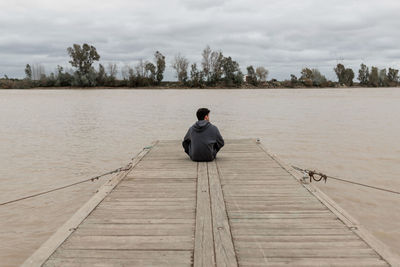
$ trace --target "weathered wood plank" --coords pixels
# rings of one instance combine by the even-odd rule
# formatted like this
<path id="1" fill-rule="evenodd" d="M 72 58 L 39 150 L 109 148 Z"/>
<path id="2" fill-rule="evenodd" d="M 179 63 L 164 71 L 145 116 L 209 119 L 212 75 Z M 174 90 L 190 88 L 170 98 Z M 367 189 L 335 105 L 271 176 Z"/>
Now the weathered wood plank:
<path id="1" fill-rule="evenodd" d="M 113 249 L 109 250 L 91 250 L 83 249 L 85 250 L 69 249 L 65 249 L 63 250 L 58 250 L 53 254 L 58 258 L 83 258 L 114 259 L 120 259 L 124 258 L 129 259 L 153 259 L 160 258 L 164 261 L 165 260 L 176 260 L 176 262 L 181 261 L 187 263 L 191 263 L 192 261 L 193 252 L 189 250 L 165 250 L 161 251 L 149 250 L 117 250 Z"/>
<path id="2" fill-rule="evenodd" d="M 227 205 L 232 212 L 239 211 L 244 211 L 249 212 L 258 211 L 262 212 L 271 211 L 296 211 L 305 210 L 309 211 L 313 210 L 326 210 L 326 208 L 320 205 L 307 205 L 309 206 L 305 207 L 302 205 L 291 204 L 271 205 L 242 205 L 234 203 L 232 204 Z"/>
<path id="3" fill-rule="evenodd" d="M 80 225 L 76 232 L 76 235 L 81 236 L 191 236 L 194 231 L 194 224 L 180 224 L 178 228 L 176 224 L 85 224 Z"/>
<path id="4" fill-rule="evenodd" d="M 337 235 L 333 236 L 333 235 L 322 234 L 320 235 L 292 235 L 294 236 L 285 235 L 255 236 L 245 236 L 247 235 L 239 236 L 235 236 L 234 239 L 237 242 L 295 242 L 337 242 L 360 241 L 361 239 L 354 235 Z"/>
<path id="5" fill-rule="evenodd" d="M 296 249 L 318 249 L 337 248 L 337 247 L 341 248 L 346 247 L 348 250 L 362 248 L 368 248 L 368 246 L 365 242 L 359 241 L 352 241 L 350 242 L 238 242 L 235 244 L 238 249 L 245 248 L 250 248 L 273 249 L 289 249 L 287 250 Z"/>
<path id="6" fill-rule="evenodd" d="M 244 225 L 251 224 L 260 224 L 268 226 L 269 225 L 275 225 L 281 227 L 281 225 L 288 225 L 292 224 L 303 225 L 309 225 L 313 226 L 320 225 L 340 225 L 344 227 L 345 227 L 341 221 L 334 217 L 329 217 L 327 218 L 279 218 L 257 219 L 230 219 L 230 223 L 234 223 L 237 225 L 246 224 Z"/>
<path id="7" fill-rule="evenodd" d="M 208 172 L 210 187 L 211 204 L 212 212 L 213 230 L 216 262 L 217 266 L 238 266 L 236 255 L 232 239 L 230 227 L 225 206 L 225 203 L 218 172 L 215 161 L 208 164 Z"/>
<path id="8" fill-rule="evenodd" d="M 317 221 L 316 223 L 303 224 L 300 222 L 289 223 L 285 222 L 281 222 L 280 224 L 272 223 L 265 223 L 259 222 L 255 223 L 251 222 L 241 223 L 232 223 L 233 226 L 237 228 L 248 229 L 262 229 L 260 228 L 267 229 L 346 229 L 346 228 L 343 224 L 339 223 L 325 222 L 322 223 Z"/>
<path id="9" fill-rule="evenodd" d="M 145 211 L 139 212 L 131 212 L 127 214 L 122 213 L 115 211 L 117 212 L 101 212 L 103 213 L 98 212 L 94 212 L 93 214 L 94 216 L 98 216 L 98 218 L 108 218 L 112 216 L 113 217 L 117 219 L 128 219 L 132 218 L 151 219 L 181 219 L 194 218 L 196 213 L 192 212 L 172 212 L 174 213 L 168 212 L 156 213 L 152 211 L 144 212 Z"/>
<path id="10" fill-rule="evenodd" d="M 178 202 L 187 204 L 193 202 L 192 204 L 194 203 L 195 197 L 186 197 L 166 198 L 161 197 L 157 198 L 138 198 L 136 196 L 133 200 L 132 195 L 130 198 L 128 197 L 113 196 L 105 199 L 103 203 L 143 203 L 144 206 L 147 203 L 151 204 L 152 203 L 159 203 Z"/>
<path id="11" fill-rule="evenodd" d="M 133 217 L 126 218 L 104 217 L 101 218 L 97 217 L 92 217 L 92 216 L 85 220 L 86 224 L 90 223 L 94 224 L 101 223 L 124 224 L 164 224 L 162 223 L 169 224 L 193 224 L 194 226 L 194 221 L 191 217 L 180 219 L 182 218 L 131 218 Z"/>
<path id="12" fill-rule="evenodd" d="M 189 263 L 184 263 L 172 261 L 163 261 L 156 258 L 152 259 L 102 259 L 101 261 L 98 259 L 90 259 L 92 258 L 86 259 L 87 258 L 79 259 L 59 259 L 50 259 L 44 266 L 51 267 L 55 266 L 70 267 L 74 267 L 97 266 L 108 267 L 123 266 L 150 266 L 169 267 L 173 267 L 177 266 L 182 267 L 188 267 L 192 265 Z"/>
<path id="13" fill-rule="evenodd" d="M 321 257 L 315 258 L 289 258 L 285 257 L 281 258 L 275 258 L 253 258 L 239 259 L 240 266 L 247 267 L 271 266 L 274 267 L 288 266 L 311 267 L 319 267 L 323 266 L 340 267 L 378 267 L 387 266 L 387 263 L 380 259 L 370 258 L 344 258 L 346 259 Z"/>
<path id="14" fill-rule="evenodd" d="M 208 176 L 207 169 L 207 163 L 202 162 L 198 164 L 198 174 L 197 197 L 196 225 L 194 247 L 194 267 L 206 267 L 215 265 L 214 242 L 213 237 L 212 220 L 211 213 L 210 192 Z"/>
<path id="15" fill-rule="evenodd" d="M 277 219 L 292 218 L 296 219 L 296 218 L 300 219 L 307 218 L 336 218 L 334 215 L 328 212 L 310 213 L 274 213 L 270 212 L 266 213 L 259 213 L 261 212 L 256 213 L 236 212 L 229 212 L 229 216 L 230 220 L 237 219 Z"/>
<path id="16" fill-rule="evenodd" d="M 122 207 L 166 207 L 164 206 L 171 207 L 175 207 L 181 205 L 181 206 L 186 208 L 187 207 L 195 208 L 195 205 L 192 204 L 194 203 L 171 200 L 168 200 L 164 201 L 108 201 L 104 201 L 102 206 L 108 208 L 117 206 Z"/>
<path id="17" fill-rule="evenodd" d="M 121 206 L 117 207 L 107 206 L 102 206 L 96 211 L 99 212 L 107 212 L 111 213 L 116 212 L 121 212 L 126 214 L 130 213 L 145 212 L 155 212 L 153 213 L 160 212 L 162 213 L 167 212 L 195 212 L 195 208 L 193 207 L 181 206 L 149 206 Z"/>
<path id="18" fill-rule="evenodd" d="M 80 250 L 73 250 L 66 249 L 62 250 L 57 250 L 54 254 L 55 257 L 47 262 L 46 266 L 192 266 L 192 251 L 176 250 L 178 251 L 164 251 L 134 250 L 90 250 L 86 249 Z"/>
<path id="19" fill-rule="evenodd" d="M 370 248 L 357 248 L 353 249 L 345 248 L 338 248 L 330 248 L 312 249 L 306 248 L 302 249 L 294 248 L 289 249 L 283 248 L 276 248 L 272 249 L 268 248 L 237 248 L 237 251 L 240 257 L 257 258 L 272 258 L 276 257 L 283 258 L 297 258 L 312 257 L 317 258 L 321 257 L 340 258 L 379 258 L 375 251 Z"/>
<path id="20" fill-rule="evenodd" d="M 271 236 L 300 236 L 323 235 L 351 235 L 354 233 L 350 230 L 345 228 L 340 229 L 336 228 L 303 228 L 298 229 L 276 228 L 272 229 L 266 228 L 249 229 L 241 227 L 237 227 L 232 223 L 232 234 L 234 237 L 242 235 L 243 236 L 264 236 L 262 235 Z"/>
<path id="21" fill-rule="evenodd" d="M 190 236 L 86 236 L 72 235 L 62 246 L 63 249 L 110 249 L 121 250 L 125 249 L 136 250 L 144 249 L 145 250 L 189 250 L 193 249 L 193 238 Z"/>

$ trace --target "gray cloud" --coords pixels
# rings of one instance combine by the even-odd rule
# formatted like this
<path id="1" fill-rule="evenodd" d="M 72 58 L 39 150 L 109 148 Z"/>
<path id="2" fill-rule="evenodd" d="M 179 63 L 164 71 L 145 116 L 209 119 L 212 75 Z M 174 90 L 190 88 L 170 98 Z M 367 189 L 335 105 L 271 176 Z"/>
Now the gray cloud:
<path id="1" fill-rule="evenodd" d="M 206 9 L 210 9 L 222 6 L 226 3 L 229 3 L 229 1 L 225 0 L 205 0 L 201 1 L 195 0 L 181 0 L 179 3 L 184 6 L 189 10 L 196 9 L 204 10 Z"/>
<path id="2" fill-rule="evenodd" d="M 41 63 L 51 72 L 58 64 L 67 67 L 69 58 L 65 49 L 75 43 L 86 42 L 95 45 L 100 54 L 102 63 L 116 62 L 121 66 L 128 64 L 134 65 L 140 59 L 152 60 L 154 51 L 158 50 L 167 56 L 168 67 L 173 56 L 179 52 L 193 62 L 200 61 L 201 50 L 208 44 L 214 49 L 219 49 L 239 62 L 244 72 L 247 65 L 266 66 L 270 71 L 270 78 L 286 79 L 292 73 L 298 75 L 302 67 L 317 67 L 330 78 L 334 78 L 333 67 L 339 61 L 356 70 L 361 62 L 380 67 L 400 67 L 400 49 L 397 45 L 400 40 L 397 30 L 400 26 L 400 22 L 397 18 L 400 10 L 400 2 L 396 0 L 383 0 L 379 1 L 365 0 L 328 0 L 324 1 L 312 0 L 295 1 L 287 0 L 179 0 L 163 1 L 159 0 L 131 1 L 118 0 L 108 1 L 93 1 L 61 0 L 55 5 L 53 1 L 45 0 L 30 1 L 26 0 L 17 0 L 3 3 L 0 13 L 0 75 L 23 77 L 25 63 Z M 170 68 L 166 78 L 173 79 Z"/>

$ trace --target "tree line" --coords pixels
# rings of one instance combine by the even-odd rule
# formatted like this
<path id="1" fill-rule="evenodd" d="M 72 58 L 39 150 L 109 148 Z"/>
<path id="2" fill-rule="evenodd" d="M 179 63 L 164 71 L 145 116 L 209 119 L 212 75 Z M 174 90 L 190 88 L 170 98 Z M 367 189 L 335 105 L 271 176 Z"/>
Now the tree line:
<path id="1" fill-rule="evenodd" d="M 94 46 L 86 44 L 81 45 L 75 44 L 71 47 L 67 47 L 67 51 L 71 59 L 69 62 L 73 69 L 66 72 L 62 66 L 57 66 L 56 72 L 47 76 L 44 72 L 34 75 L 37 71 L 37 66 L 26 65 L 25 70 L 26 77 L 25 80 L 35 87 L 66 87 L 70 86 L 77 87 L 92 87 L 97 86 L 120 87 L 127 86 L 131 87 L 144 86 L 156 86 L 160 84 L 163 79 L 163 75 L 165 68 L 165 56 L 157 50 L 154 55 L 154 62 L 145 61 L 141 61 L 133 68 L 129 66 L 125 66 L 121 71 L 123 79 L 117 79 L 118 65 L 111 63 L 106 66 L 99 64 L 97 70 L 93 65 L 95 62 L 100 60 L 100 56 Z"/>
<path id="2" fill-rule="evenodd" d="M 100 63 L 96 69 L 93 64 L 100 60 L 100 55 L 94 46 L 85 43 L 82 45 L 76 44 L 66 49 L 70 59 L 71 69 L 66 70 L 61 66 L 57 66 L 56 71 L 46 75 L 43 65 L 38 64 L 34 65 L 26 64 L 25 69 L 25 79 L 10 79 L 6 76 L 0 80 L 0 88 L 62 87 L 93 87 L 97 86 L 108 87 L 154 87 L 161 86 L 202 88 L 209 87 L 234 87 L 238 88 L 245 87 L 275 88 L 288 87 L 292 88 L 313 87 L 327 87 L 354 86 L 355 74 L 351 68 L 346 68 L 343 64 L 339 64 L 333 69 L 339 81 L 335 82 L 329 80 L 317 69 L 303 68 L 298 77 L 292 73 L 288 80 L 280 81 L 274 79 L 267 81 L 269 71 L 263 66 L 255 67 L 251 65 L 246 68 L 246 73 L 242 73 L 239 64 L 229 56 L 225 56 L 222 51 L 213 50 L 208 46 L 201 52 L 201 64 L 191 63 L 185 56 L 178 54 L 172 59 L 171 66 L 174 70 L 178 82 L 163 82 L 166 65 L 166 58 L 159 50 L 154 53 L 152 61 L 140 60 L 134 67 L 126 65 L 120 68 L 115 64 L 111 63 L 105 66 Z M 399 70 L 391 68 L 387 70 L 374 67 L 369 68 L 365 64 L 361 64 L 357 77 L 358 81 L 357 85 L 369 87 L 399 86 Z"/>

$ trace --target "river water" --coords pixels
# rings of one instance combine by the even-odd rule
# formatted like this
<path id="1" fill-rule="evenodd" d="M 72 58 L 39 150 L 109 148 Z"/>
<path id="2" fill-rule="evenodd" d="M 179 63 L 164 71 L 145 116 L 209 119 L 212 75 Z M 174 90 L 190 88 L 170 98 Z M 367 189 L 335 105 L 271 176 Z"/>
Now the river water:
<path id="1" fill-rule="evenodd" d="M 328 89 L 230 90 L 6 90 L 0 91 L 0 203 L 5 201 L 81 180 L 123 166 L 145 146 L 157 139 L 181 139 L 189 126 L 195 121 L 195 110 L 203 106 L 211 109 L 211 121 L 217 125 L 225 138 L 261 138 L 264 145 L 288 163 L 303 167 L 321 170 L 330 175 L 400 191 L 400 88 L 378 88 L 374 89 Z M 89 199 L 104 180 L 84 184 L 46 195 L 0 207 L 0 266 L 18 266 L 31 254 L 84 203 Z M 400 196 L 328 180 L 327 185 L 320 183 L 319 187 L 364 225 L 370 232 L 396 252 L 400 251 Z"/>

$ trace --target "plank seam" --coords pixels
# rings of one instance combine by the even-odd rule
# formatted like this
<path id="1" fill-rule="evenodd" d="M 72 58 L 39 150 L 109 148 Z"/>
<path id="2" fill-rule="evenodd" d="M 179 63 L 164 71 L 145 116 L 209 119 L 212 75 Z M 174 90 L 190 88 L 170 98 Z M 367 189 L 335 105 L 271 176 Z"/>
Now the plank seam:
<path id="1" fill-rule="evenodd" d="M 234 207 L 238 207 L 237 202 L 237 201 L 232 198 L 231 201 L 232 204 L 236 206 Z M 266 255 L 263 255 L 264 262 L 267 263 L 267 259 Z M 237 262 L 239 263 L 240 261 L 238 259 L 238 255 L 239 254 L 235 253 L 237 258 Z M 243 212 L 241 211 L 237 211 L 238 214 L 243 214 Z M 230 228 L 232 237 L 233 239 L 233 235 L 232 228 Z M 233 219 L 234 220 L 238 218 L 230 218 L 228 216 L 230 222 L 231 219 Z M 220 177 L 223 177 L 221 173 L 219 173 Z M 255 240 L 255 237 L 250 237 L 254 240 Z M 236 253 L 236 248 L 235 247 L 235 251 Z M 233 244 L 235 244 L 234 241 Z M 248 140 L 247 138 L 246 140 Z M 228 213 L 228 210 L 227 211 Z"/>
<path id="2" fill-rule="evenodd" d="M 213 234 L 211 208 L 210 189 L 207 162 L 199 162 L 197 176 L 198 176 L 197 183 L 196 213 L 195 220 L 194 256 L 194 261 L 193 266 L 198 267 L 202 266 L 207 267 L 215 266 L 216 262 L 215 259 L 214 238 Z"/>
<path id="3" fill-rule="evenodd" d="M 216 267 L 217 263 L 217 259 L 215 243 L 214 227 L 214 218 L 212 206 L 212 201 L 210 183 L 209 167 L 208 163 L 206 164 L 207 168 L 207 179 L 208 183 L 209 199 L 209 207 L 211 215 L 211 224 L 212 228 L 211 231 L 213 244 L 214 256 L 214 262 Z"/>
<path id="4" fill-rule="evenodd" d="M 234 250 L 236 261 L 237 265 L 239 262 L 238 254 L 235 252 L 237 251 L 233 237 L 231 222 L 229 218 L 228 211 L 226 207 L 225 194 L 223 188 L 222 190 L 221 176 L 220 169 L 217 162 L 217 159 L 215 159 L 215 163 L 217 171 L 219 181 L 223 198 L 225 207 L 225 210 L 226 216 L 228 220 L 229 229 L 230 235 Z"/>
<path id="5" fill-rule="evenodd" d="M 79 250 L 86 251 L 108 251 L 112 250 L 119 251 L 194 251 L 191 249 L 153 249 L 128 249 L 120 248 L 116 249 L 102 248 L 95 248 L 91 249 L 79 248 L 80 249 L 74 248 L 65 248 L 66 251 L 70 250 L 71 251 Z"/>

